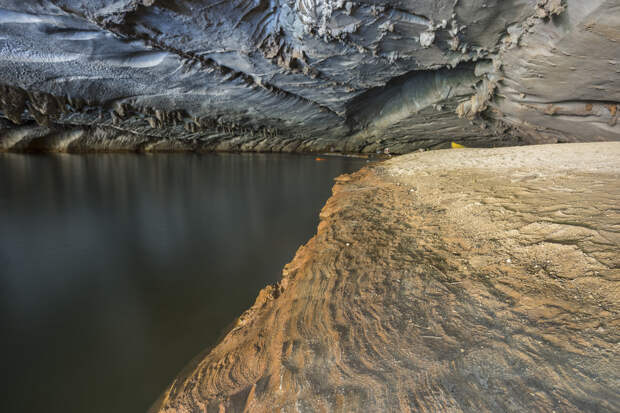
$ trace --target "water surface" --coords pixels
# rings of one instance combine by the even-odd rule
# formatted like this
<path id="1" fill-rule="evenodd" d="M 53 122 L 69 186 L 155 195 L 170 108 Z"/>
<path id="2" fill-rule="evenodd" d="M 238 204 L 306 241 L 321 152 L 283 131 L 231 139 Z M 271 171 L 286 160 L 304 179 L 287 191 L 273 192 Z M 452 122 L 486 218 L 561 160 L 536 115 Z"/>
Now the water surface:
<path id="1" fill-rule="evenodd" d="M 0 315 L 3 385 L 0 394 L 0 412 L 144 412 L 177 373 L 197 354 L 214 343 L 230 323 L 252 304 L 260 288 L 279 279 L 282 267 L 315 232 L 320 209 L 329 196 L 334 176 L 358 169 L 364 161 L 340 158 L 317 162 L 313 157 L 285 155 L 108 154 L 88 155 L 37 155 L 1 154 L 0 159 Z"/>

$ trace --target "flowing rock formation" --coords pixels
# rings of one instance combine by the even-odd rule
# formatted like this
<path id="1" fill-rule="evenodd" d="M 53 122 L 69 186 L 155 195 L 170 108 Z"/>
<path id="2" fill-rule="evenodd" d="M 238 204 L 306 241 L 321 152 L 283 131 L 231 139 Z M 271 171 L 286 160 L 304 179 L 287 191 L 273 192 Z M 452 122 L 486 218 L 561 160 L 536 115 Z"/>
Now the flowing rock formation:
<path id="1" fill-rule="evenodd" d="M 490 149 L 445 150 L 405 155 L 338 179 L 332 196 L 322 211 L 317 233 L 285 268 L 281 283 L 262 290 L 255 304 L 217 346 L 175 381 L 152 410 L 156 412 L 387 412 L 392 411 L 445 412 L 605 412 L 620 411 L 620 360 L 618 356 L 620 297 L 620 143 L 591 143 Z"/>
<path id="2" fill-rule="evenodd" d="M 0 0 L 0 150 L 195 150 L 376 152 L 388 147 L 392 153 L 403 153 L 422 148 L 439 148 L 454 140 L 472 146 L 498 146 L 512 144 L 620 139 L 620 125 L 616 122 L 620 95 L 620 6 L 616 0 L 363 0 L 114 0 Z"/>

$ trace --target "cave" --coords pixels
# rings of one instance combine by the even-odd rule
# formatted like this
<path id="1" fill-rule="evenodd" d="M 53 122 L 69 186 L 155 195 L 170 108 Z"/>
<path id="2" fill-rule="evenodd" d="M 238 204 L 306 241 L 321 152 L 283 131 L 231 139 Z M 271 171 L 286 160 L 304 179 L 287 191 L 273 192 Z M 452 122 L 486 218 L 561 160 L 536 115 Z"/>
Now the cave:
<path id="1" fill-rule="evenodd" d="M 0 2 L 0 195 L 1 216 L 0 261 L 6 272 L 2 282 L 8 355 L 17 353 L 6 375 L 16 375 L 6 411 L 58 411 L 243 412 L 620 411 L 620 358 L 618 354 L 620 297 L 620 2 L 609 0 L 4 0 Z M 79 361 L 80 348 L 72 349 L 71 376 L 49 372 L 63 369 L 64 363 L 50 356 L 22 367 L 31 354 L 48 351 L 55 339 L 54 307 L 16 321 L 17 285 L 40 286 L 28 302 L 45 309 L 47 288 L 40 268 L 87 273 L 130 255 L 143 257 L 132 286 L 140 285 L 149 309 L 178 330 L 162 330 L 135 344 L 135 352 L 162 351 L 172 342 L 191 341 L 194 360 L 162 362 L 171 374 L 156 392 L 142 389 L 139 374 L 122 386 L 111 376 L 93 380 L 99 370 Z M 203 283 L 178 289 L 175 303 L 187 302 L 182 312 L 173 313 L 166 298 L 150 293 L 177 289 L 165 274 L 190 273 Z M 267 278 L 234 278 L 222 293 L 202 276 L 217 267 L 229 274 L 268 272 Z M 104 291 L 105 272 L 74 288 L 93 290 L 83 301 L 112 299 Z M 232 309 L 210 327 L 201 300 Z M 82 383 L 78 403 L 62 405 L 59 398 L 71 395 L 69 378 Z M 127 304 L 126 319 L 145 317 L 136 306 Z M 122 225 L 105 212 L 124 211 Z M 79 316 L 80 299 L 65 310 Z M 114 230 L 140 224 L 140 233 Z M 246 291 L 232 308 L 234 289 Z M 86 195 L 88 209 L 72 209 Z M 130 326 L 117 335 L 131 342 Z M 75 243 L 58 258 L 62 242 Z M 119 254 L 105 260 L 107 244 Z M 122 247 L 138 236 L 142 246 Z M 35 329 L 47 329 L 39 346 Z M 92 242 L 92 256 L 79 256 Z M 201 237 L 211 231 L 220 243 Z M 142 401 L 122 402 L 137 393 Z M 252 239 L 247 249 L 238 237 Z M 47 391 L 44 383 L 59 377 Z M 190 335 L 203 328 L 209 335 Z"/>

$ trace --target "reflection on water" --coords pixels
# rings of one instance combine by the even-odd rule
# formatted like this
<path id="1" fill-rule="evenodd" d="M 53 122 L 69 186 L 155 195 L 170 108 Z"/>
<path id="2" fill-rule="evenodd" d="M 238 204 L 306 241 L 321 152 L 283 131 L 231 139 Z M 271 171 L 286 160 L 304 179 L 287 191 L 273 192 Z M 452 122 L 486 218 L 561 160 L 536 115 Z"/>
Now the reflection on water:
<path id="1" fill-rule="evenodd" d="M 252 303 L 261 287 L 279 279 L 282 266 L 292 258 L 296 249 L 314 234 L 320 209 L 328 197 L 334 176 L 360 168 L 360 160 L 338 158 L 318 163 L 312 157 L 277 155 L 204 155 L 182 154 L 142 155 L 30 155 L 0 154 L 0 317 L 3 384 L 0 411 L 93 412 L 143 412 L 190 359 L 217 339 L 224 328 Z"/>

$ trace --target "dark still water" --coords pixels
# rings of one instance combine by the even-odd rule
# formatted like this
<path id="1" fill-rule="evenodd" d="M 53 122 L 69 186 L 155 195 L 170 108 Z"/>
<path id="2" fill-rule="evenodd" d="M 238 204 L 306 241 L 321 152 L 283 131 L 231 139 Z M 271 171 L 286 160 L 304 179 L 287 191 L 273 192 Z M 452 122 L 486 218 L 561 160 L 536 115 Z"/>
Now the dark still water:
<path id="1" fill-rule="evenodd" d="M 144 412 L 189 360 L 213 343 L 233 320 L 252 304 L 260 288 L 279 279 L 283 265 L 291 260 L 297 248 L 314 234 L 320 209 L 330 194 L 334 177 L 365 165 L 361 160 L 336 158 L 317 163 L 314 157 L 278 155 L 113 154 L 83 155 L 30 155 L 0 154 L 0 343 L 3 382 L 0 392 L 0 412 Z"/>

